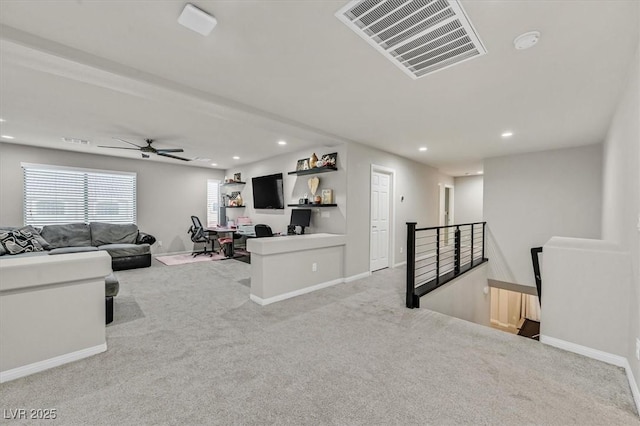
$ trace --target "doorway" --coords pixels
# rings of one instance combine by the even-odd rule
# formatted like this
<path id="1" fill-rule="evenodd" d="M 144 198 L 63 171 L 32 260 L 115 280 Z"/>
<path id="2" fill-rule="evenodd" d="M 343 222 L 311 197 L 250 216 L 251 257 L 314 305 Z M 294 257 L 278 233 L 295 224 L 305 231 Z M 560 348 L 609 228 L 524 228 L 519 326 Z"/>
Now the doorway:
<path id="1" fill-rule="evenodd" d="M 444 184 L 439 184 L 440 188 L 440 221 L 439 225 L 443 226 L 454 225 L 454 188 L 452 185 Z M 445 231 L 443 237 L 443 244 L 446 245 L 453 244 L 455 230 L 451 228 Z"/>
<path id="2" fill-rule="evenodd" d="M 393 185 L 395 172 L 391 169 L 380 166 L 372 165 L 371 169 L 370 228 L 370 272 L 390 267 L 392 258 L 393 236 Z"/>

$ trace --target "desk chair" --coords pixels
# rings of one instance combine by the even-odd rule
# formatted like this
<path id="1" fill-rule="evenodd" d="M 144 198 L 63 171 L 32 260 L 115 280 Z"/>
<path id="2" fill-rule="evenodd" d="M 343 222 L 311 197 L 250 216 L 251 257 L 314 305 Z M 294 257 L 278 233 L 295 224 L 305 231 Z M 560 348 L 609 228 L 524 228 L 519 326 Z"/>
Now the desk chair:
<path id="1" fill-rule="evenodd" d="M 193 251 L 192 256 L 194 257 L 202 254 L 212 256 L 213 254 L 213 249 L 214 239 L 211 239 L 212 235 L 216 235 L 217 233 L 208 231 L 204 229 L 198 217 L 196 216 L 191 216 L 192 224 L 188 231 L 191 235 L 191 241 L 195 243 L 204 243 L 204 248 L 200 251 Z M 211 250 L 208 250 L 208 243 L 212 243 Z"/>
<path id="2" fill-rule="evenodd" d="M 267 225 L 263 224 L 256 224 L 255 226 L 255 230 L 256 238 L 267 237 L 272 237 L 273 235 L 271 228 Z"/>

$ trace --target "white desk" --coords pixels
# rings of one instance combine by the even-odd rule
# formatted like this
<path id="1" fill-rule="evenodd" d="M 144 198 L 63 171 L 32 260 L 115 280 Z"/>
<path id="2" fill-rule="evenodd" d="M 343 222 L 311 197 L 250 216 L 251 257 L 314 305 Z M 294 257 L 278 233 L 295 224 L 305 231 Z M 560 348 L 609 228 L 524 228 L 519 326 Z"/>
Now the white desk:
<path id="1" fill-rule="evenodd" d="M 247 240 L 247 248 L 251 255 L 251 299 L 257 303 L 264 305 L 283 300 L 343 282 L 344 266 L 344 248 L 346 241 L 346 235 L 320 233 L 300 235 L 263 238 L 255 238 Z"/>

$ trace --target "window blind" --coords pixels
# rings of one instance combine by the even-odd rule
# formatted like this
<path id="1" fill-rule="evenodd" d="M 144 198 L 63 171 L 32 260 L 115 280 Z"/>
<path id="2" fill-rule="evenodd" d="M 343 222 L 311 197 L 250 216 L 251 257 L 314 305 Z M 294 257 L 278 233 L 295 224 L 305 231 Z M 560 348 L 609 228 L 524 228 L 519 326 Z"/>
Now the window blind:
<path id="1" fill-rule="evenodd" d="M 207 182 L 207 227 L 213 227 L 218 225 L 218 215 L 220 203 L 219 204 L 220 196 L 220 180 L 215 180 L 209 179 Z"/>
<path id="2" fill-rule="evenodd" d="M 136 223 L 136 173 L 83 169 L 49 165 L 29 164 L 23 163 L 24 187 L 24 224 L 38 226 L 79 222 L 103 222 L 120 224 L 129 223 Z"/>

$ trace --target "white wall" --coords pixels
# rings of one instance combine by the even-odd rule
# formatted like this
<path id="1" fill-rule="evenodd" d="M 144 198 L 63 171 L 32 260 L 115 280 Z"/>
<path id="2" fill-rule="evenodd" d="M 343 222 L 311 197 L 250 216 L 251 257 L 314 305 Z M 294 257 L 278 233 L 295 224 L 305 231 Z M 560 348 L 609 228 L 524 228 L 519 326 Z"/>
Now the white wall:
<path id="1" fill-rule="evenodd" d="M 483 289 L 488 288 L 487 279 L 488 264 L 480 266 L 422 297 L 420 301 L 420 307 L 428 309 L 448 315 L 486 326 L 490 326 L 491 299 L 490 294 L 485 294 Z"/>
<path id="2" fill-rule="evenodd" d="M 604 145 L 603 195 L 602 216 L 602 238 L 620 244 L 623 249 L 629 252 L 632 265 L 629 272 L 632 285 L 626 298 L 629 302 L 629 332 L 626 339 L 627 347 L 627 358 L 631 366 L 636 382 L 640 388 L 640 363 L 635 356 L 635 339 L 640 337 L 640 228 L 640 154 L 640 51 L 637 50 L 630 71 L 629 81 L 614 117 Z"/>
<path id="3" fill-rule="evenodd" d="M 152 253 L 178 252 L 191 250 L 193 246 L 187 231 L 191 224 L 190 215 L 198 215 L 202 221 L 206 220 L 207 179 L 223 179 L 223 172 L 218 170 L 164 163 L 129 159 L 56 150 L 12 144 L 0 143 L 0 224 L 11 226 L 23 224 L 23 178 L 21 162 L 132 172 L 137 172 L 137 223 L 141 231 L 151 234 L 164 243 L 161 248 L 157 243 L 152 246 Z"/>
<path id="4" fill-rule="evenodd" d="M 292 209 L 288 207 L 283 210 L 255 210 L 252 206 L 252 188 L 250 183 L 252 177 L 282 172 L 284 176 L 285 203 L 296 203 L 308 190 L 307 181 L 310 176 L 288 176 L 287 172 L 294 170 L 298 159 L 307 158 L 314 152 L 318 155 L 334 152 L 338 152 L 338 171 L 315 175 L 320 178 L 319 190 L 330 187 L 334 192 L 334 200 L 338 207 L 312 209 L 312 225 L 308 232 L 316 233 L 323 232 L 348 235 L 345 251 L 345 278 L 369 272 L 369 258 L 370 176 L 372 164 L 387 167 L 395 171 L 396 177 L 394 200 L 396 205 L 394 233 L 395 237 L 394 252 L 396 264 L 406 261 L 406 221 L 417 221 L 420 226 L 437 226 L 438 214 L 438 183 L 453 184 L 453 179 L 428 166 L 379 150 L 355 143 L 351 143 L 330 147 L 319 146 L 313 149 L 280 156 L 227 170 L 226 175 L 230 176 L 239 171 L 242 175 L 242 180 L 248 182 L 241 194 L 246 205 L 245 209 L 229 209 L 227 215 L 232 218 L 242 215 L 251 217 L 253 223 L 269 224 L 274 232 L 286 232 Z"/>
<path id="5" fill-rule="evenodd" d="M 283 173 L 284 180 L 283 184 L 285 205 L 290 204 L 297 204 L 299 199 L 306 193 L 311 199 L 311 193 L 308 187 L 308 180 L 313 177 L 318 177 L 320 181 L 316 195 L 320 195 L 323 188 L 333 189 L 334 201 L 339 206 L 335 207 L 312 208 L 311 226 L 304 232 L 313 233 L 325 232 L 329 233 L 344 234 L 346 230 L 346 205 L 347 201 L 346 184 L 346 148 L 344 144 L 332 147 L 320 146 L 307 150 L 291 154 L 282 155 L 254 163 L 227 170 L 226 175 L 231 178 L 234 173 L 240 172 L 243 181 L 247 183 L 242 189 L 241 195 L 246 206 L 244 209 L 227 209 L 227 215 L 231 220 L 241 216 L 247 216 L 251 218 L 253 225 L 259 223 L 269 225 L 274 233 L 280 232 L 287 233 L 287 226 L 290 222 L 292 207 L 286 207 L 282 210 L 253 209 L 253 191 L 251 178 L 278 173 Z M 286 174 L 296 169 L 297 160 L 309 157 L 315 152 L 318 157 L 324 154 L 338 152 L 337 161 L 338 171 L 300 176 Z M 234 186 L 233 190 L 241 190 Z"/>
<path id="6" fill-rule="evenodd" d="M 456 177 L 454 180 L 454 224 L 466 223 L 479 222 L 483 220 L 483 176 L 470 176 Z"/>
<path id="7" fill-rule="evenodd" d="M 557 339 L 618 356 L 626 356 L 627 346 L 626 339 L 629 327 L 628 296 L 630 285 L 628 270 L 629 261 L 628 254 L 615 244 L 600 240 L 554 237 L 544 245 L 542 273 L 541 333 L 543 342 L 553 344 L 548 338 Z"/>
<path id="8" fill-rule="evenodd" d="M 544 245 L 552 236 L 587 238 L 600 238 L 601 227 L 602 145 L 591 145 L 582 147 L 491 158 L 484 160 L 484 195 L 483 199 L 484 219 L 487 223 L 487 256 L 489 260 L 489 278 L 522 285 L 535 286 L 530 254 L 530 248 Z"/>
<path id="9" fill-rule="evenodd" d="M 346 251 L 345 276 L 349 277 L 368 272 L 370 268 L 370 253 L 369 249 L 370 231 L 370 187 L 371 165 L 383 166 L 394 170 L 396 179 L 393 200 L 395 204 L 395 224 L 393 228 L 394 240 L 392 254 L 394 264 L 406 262 L 406 221 L 416 221 L 419 227 L 438 226 L 438 217 L 439 183 L 453 185 L 453 178 L 438 172 L 436 169 L 420 163 L 382 151 L 359 144 L 348 144 L 347 173 L 347 196 L 348 200 L 347 219 L 347 229 L 348 237 Z"/>

